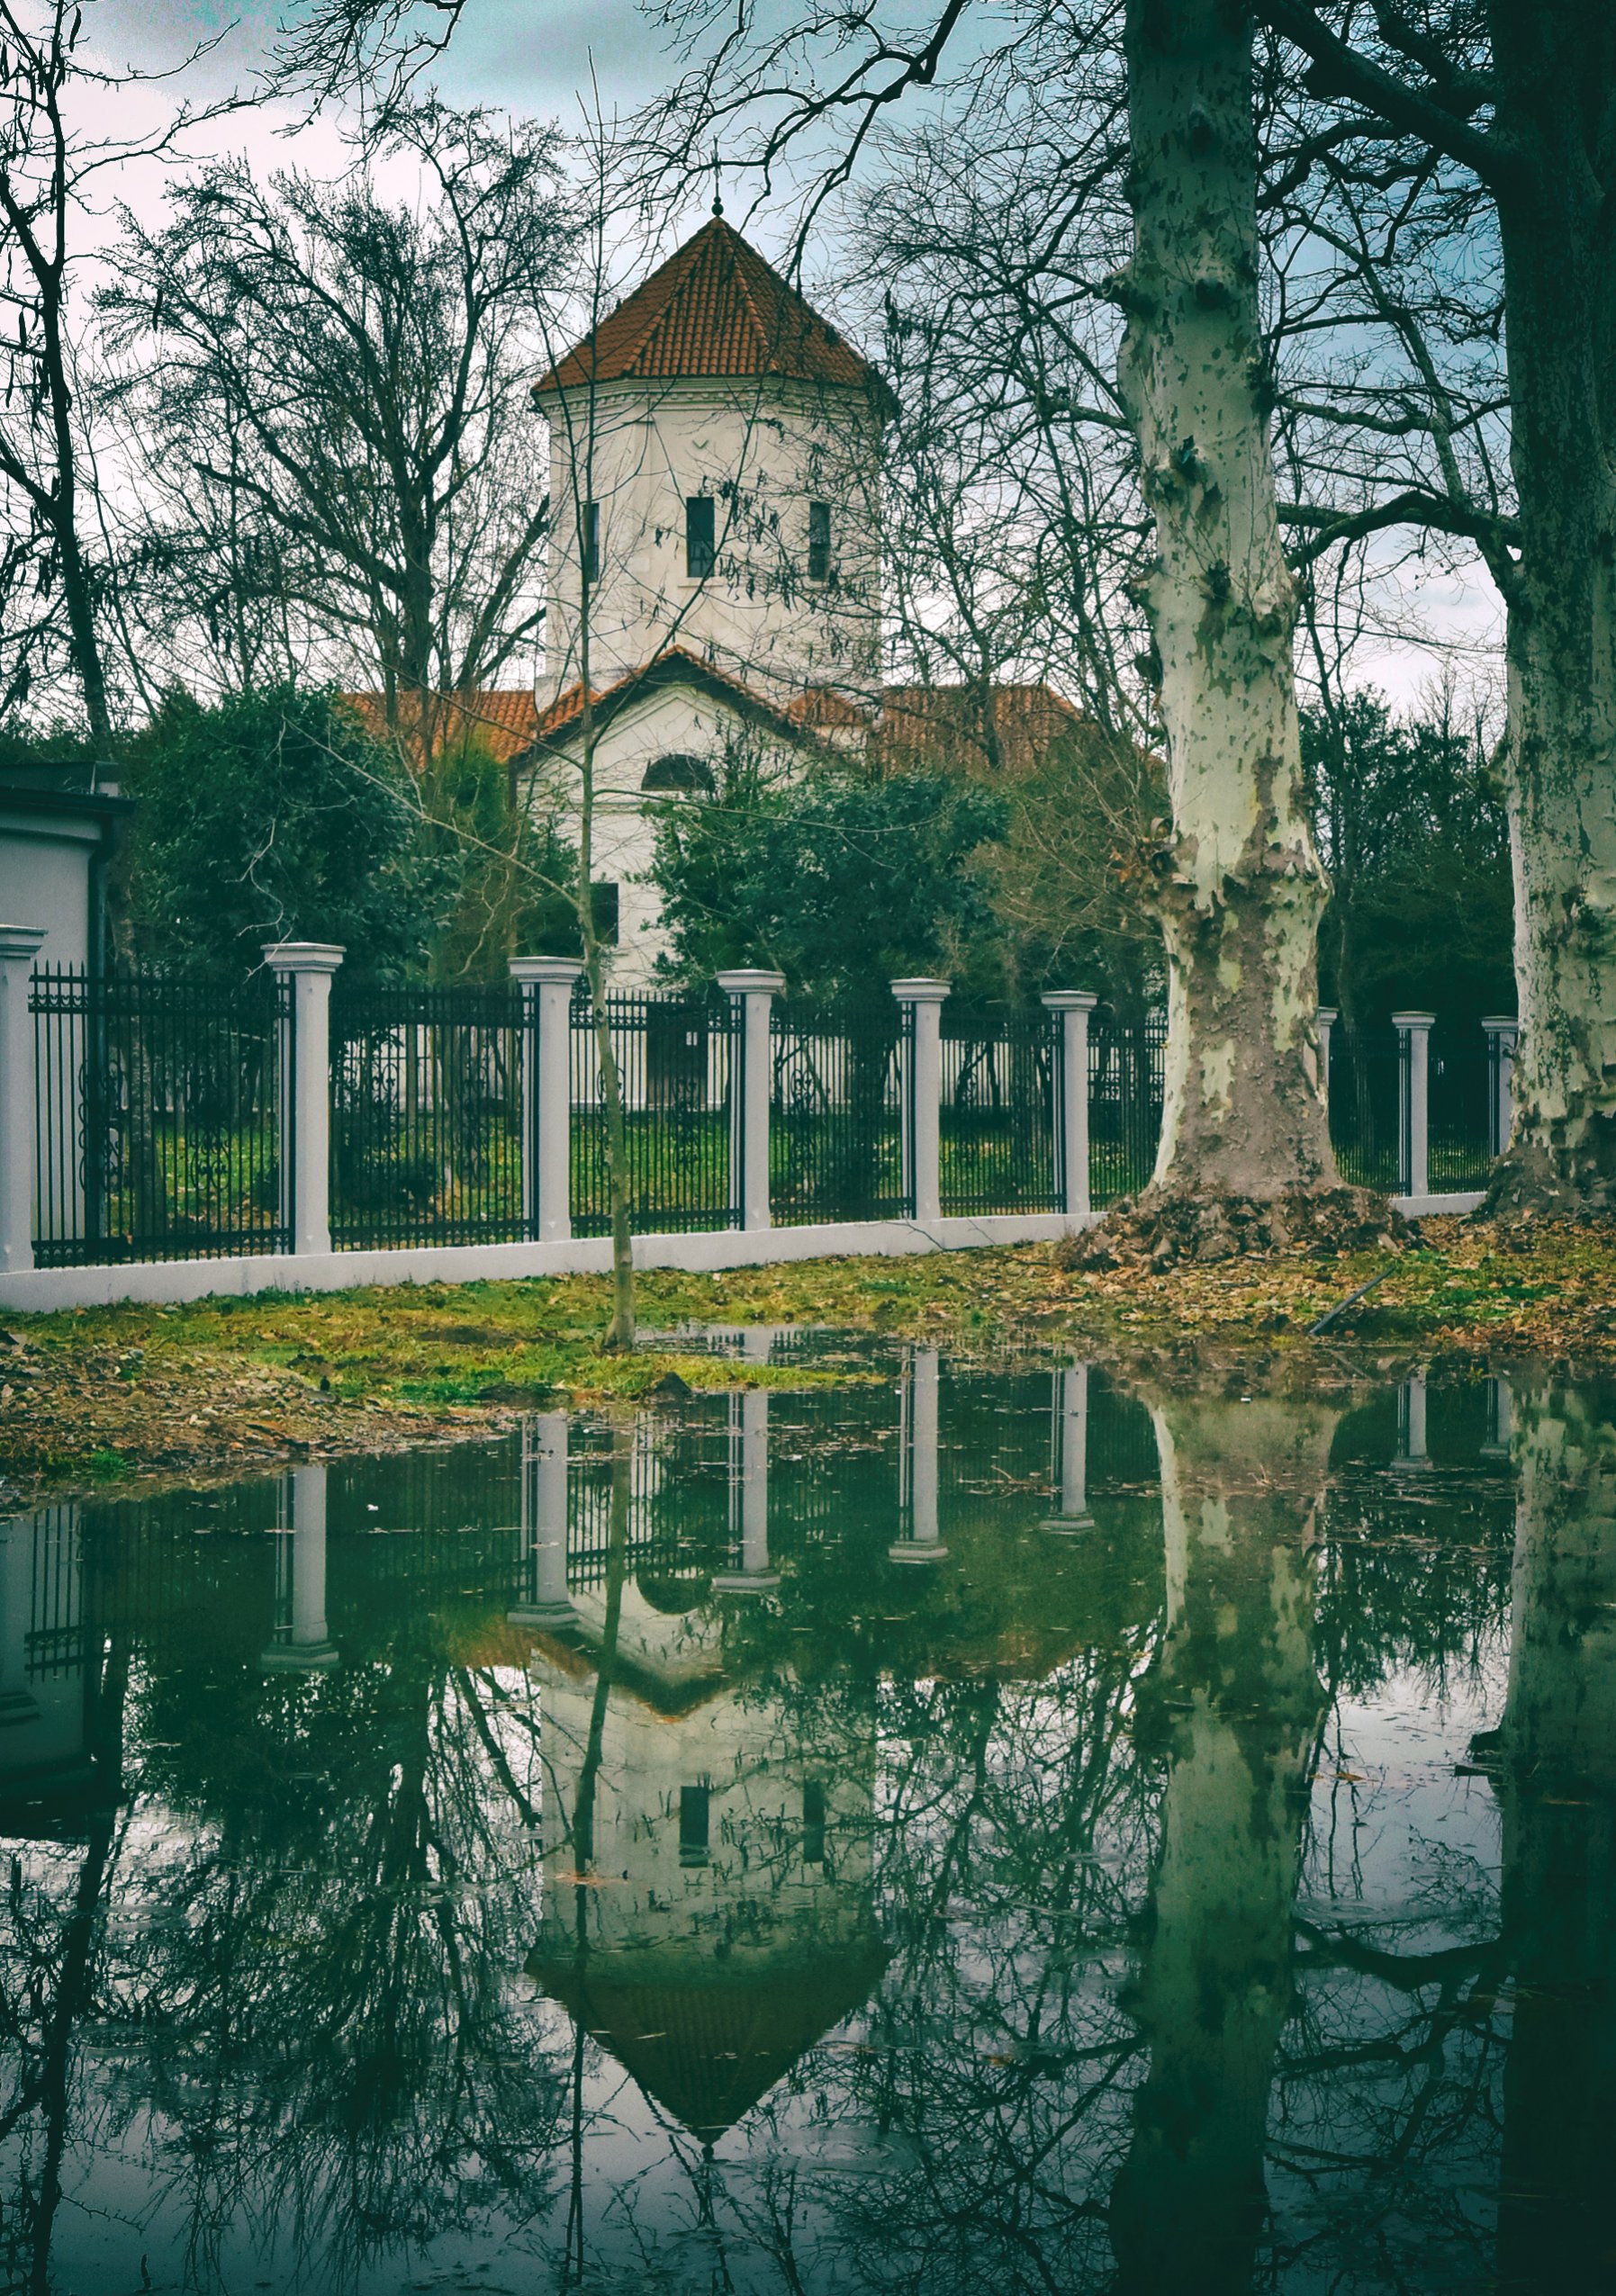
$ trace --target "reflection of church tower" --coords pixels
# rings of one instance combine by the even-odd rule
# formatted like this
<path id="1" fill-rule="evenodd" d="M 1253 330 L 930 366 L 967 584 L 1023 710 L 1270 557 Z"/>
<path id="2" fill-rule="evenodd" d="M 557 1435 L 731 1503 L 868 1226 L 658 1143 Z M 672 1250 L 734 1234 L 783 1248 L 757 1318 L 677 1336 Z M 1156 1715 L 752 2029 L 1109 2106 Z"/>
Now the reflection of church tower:
<path id="1" fill-rule="evenodd" d="M 78 1509 L 69 1503 L 0 1524 L 0 1815 L 6 1832 L 26 1835 L 73 1825 L 83 1809 L 115 1791 L 115 1781 L 102 1778 L 97 1725 L 102 1669 L 100 1641 L 88 1633 L 85 1612 L 85 1578 Z"/>
<path id="2" fill-rule="evenodd" d="M 704 2143 L 712 2143 L 785 2077 L 799 2058 L 868 1997 L 885 1959 L 872 1914 L 871 1835 L 875 1761 L 875 1714 L 831 1742 L 807 1691 L 787 1676 L 763 1688 L 726 1672 L 722 1612 L 660 1578 L 629 1578 L 620 1548 L 603 1588 L 573 1590 L 575 1629 L 552 1662 L 537 1656 L 546 1718 L 545 1902 L 528 1972 L 632 2074 L 648 2096 Z M 739 1437 L 753 1436 L 752 1480 L 741 1482 L 745 1575 L 754 1584 L 768 1580 L 764 1475 L 758 1450 L 765 1419 L 754 1413 Z M 588 1875 L 575 1874 L 580 1841 L 588 1841 Z"/>

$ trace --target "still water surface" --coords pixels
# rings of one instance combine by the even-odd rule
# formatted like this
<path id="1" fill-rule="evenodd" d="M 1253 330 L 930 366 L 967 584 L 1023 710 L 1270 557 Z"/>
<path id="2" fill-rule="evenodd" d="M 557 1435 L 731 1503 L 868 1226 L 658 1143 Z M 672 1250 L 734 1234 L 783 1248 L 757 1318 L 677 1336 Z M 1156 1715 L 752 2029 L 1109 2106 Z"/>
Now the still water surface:
<path id="1" fill-rule="evenodd" d="M 691 1399 L 618 1427 L 539 1413 L 510 1442 L 324 1468 L 151 1502 L 55 1508 L 9 1523 L 0 1550 L 0 2252 L 11 2288 L 846 2291 L 1572 2291 L 1616 2285 L 1608 2185 L 1616 2092 L 1616 1396 L 1530 1380 L 1288 1394 L 1125 1382 L 1074 1365 L 969 1372 L 896 1350 L 865 1388 Z"/>

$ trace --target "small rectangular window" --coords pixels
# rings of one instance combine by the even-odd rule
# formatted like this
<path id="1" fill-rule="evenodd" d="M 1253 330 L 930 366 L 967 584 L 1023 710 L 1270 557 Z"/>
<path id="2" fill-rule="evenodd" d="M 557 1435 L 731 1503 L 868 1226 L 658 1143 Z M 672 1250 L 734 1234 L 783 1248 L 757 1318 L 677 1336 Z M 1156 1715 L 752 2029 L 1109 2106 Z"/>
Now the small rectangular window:
<path id="1" fill-rule="evenodd" d="M 597 585 L 600 579 L 600 505 L 591 500 L 582 506 L 580 520 L 580 552 L 582 585 L 586 590 Z"/>
<path id="2" fill-rule="evenodd" d="M 809 500 L 808 510 L 808 579 L 817 583 L 829 581 L 831 562 L 830 504 L 822 500 Z"/>
<path id="3" fill-rule="evenodd" d="M 618 941 L 619 923 L 619 887 L 617 883 L 595 880 L 591 886 L 591 917 L 597 941 L 603 946 L 616 946 Z"/>
<path id="4" fill-rule="evenodd" d="M 817 1865 L 824 1863 L 826 1852 L 826 1798 L 824 1785 L 817 1781 L 808 1781 L 803 1789 L 802 1857 L 806 1864 Z"/>
<path id="5" fill-rule="evenodd" d="M 680 1854 L 682 1863 L 694 1864 L 706 1862 L 709 1846 L 709 1786 L 702 1784 L 682 1787 L 680 1793 Z"/>
<path id="6" fill-rule="evenodd" d="M 685 535 L 687 577 L 698 580 L 709 578 L 715 571 L 716 554 L 715 500 L 711 496 L 687 497 L 685 507 Z"/>

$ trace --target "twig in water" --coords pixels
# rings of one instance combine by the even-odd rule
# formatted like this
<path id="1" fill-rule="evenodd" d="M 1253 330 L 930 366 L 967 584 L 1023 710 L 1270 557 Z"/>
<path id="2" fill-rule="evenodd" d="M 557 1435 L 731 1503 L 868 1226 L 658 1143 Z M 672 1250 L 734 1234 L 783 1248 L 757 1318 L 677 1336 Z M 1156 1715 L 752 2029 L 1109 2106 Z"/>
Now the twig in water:
<path id="1" fill-rule="evenodd" d="M 1350 1308 L 1361 1300 L 1395 1270 L 1392 1265 L 1381 1270 L 1329 1310 L 1307 1328 L 1305 1336 L 1315 1337 L 1320 1335 Z"/>

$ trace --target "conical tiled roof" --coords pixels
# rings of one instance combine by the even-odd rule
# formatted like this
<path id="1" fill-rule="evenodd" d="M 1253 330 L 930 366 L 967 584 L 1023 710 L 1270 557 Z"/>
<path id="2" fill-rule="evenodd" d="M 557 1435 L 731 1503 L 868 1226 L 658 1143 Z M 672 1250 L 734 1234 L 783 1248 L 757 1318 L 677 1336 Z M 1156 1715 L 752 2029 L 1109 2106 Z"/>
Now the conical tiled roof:
<path id="1" fill-rule="evenodd" d="M 784 2078 L 802 2057 L 862 2006 L 878 1983 L 886 1962 L 885 1949 L 872 1934 L 810 1963 L 756 1971 L 727 1980 L 715 1968 L 701 1981 L 644 1983 L 611 1967 L 618 1958 L 632 1967 L 634 1956 L 599 1956 L 585 1974 L 559 1958 L 553 1965 L 536 1955 L 528 1962 L 528 1973 L 617 2058 L 646 2093 L 703 2143 L 712 2144 Z"/>
<path id="2" fill-rule="evenodd" d="M 698 232 L 534 386 L 536 392 L 624 379 L 781 377 L 824 384 L 871 388 L 874 371 L 729 224 L 717 216 Z"/>

